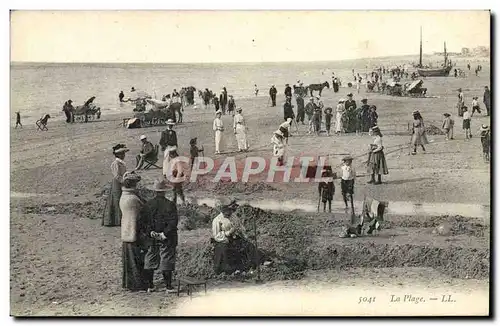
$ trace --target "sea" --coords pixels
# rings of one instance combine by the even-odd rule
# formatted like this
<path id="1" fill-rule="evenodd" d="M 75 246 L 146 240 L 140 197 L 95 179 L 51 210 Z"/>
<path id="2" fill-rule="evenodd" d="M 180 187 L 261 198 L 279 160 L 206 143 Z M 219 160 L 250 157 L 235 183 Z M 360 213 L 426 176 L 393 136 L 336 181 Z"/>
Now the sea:
<path id="1" fill-rule="evenodd" d="M 45 114 L 50 114 L 52 119 L 64 120 L 62 109 L 64 103 L 71 98 L 74 106 L 81 105 L 92 96 L 96 97 L 94 103 L 101 108 L 102 116 L 112 113 L 130 112 L 133 107 L 131 103 L 120 103 L 118 97 L 119 91 L 124 91 L 126 99 L 132 87 L 138 90 L 147 92 L 154 98 L 161 99 L 162 96 L 182 87 L 193 86 L 199 89 L 209 88 L 218 94 L 223 86 L 237 99 L 253 97 L 256 84 L 259 91 L 259 96 L 267 96 L 270 85 L 275 84 L 279 93 L 283 92 L 286 83 L 293 85 L 299 80 L 305 84 L 331 82 L 333 72 L 345 83 L 353 80 L 353 70 L 363 76 L 379 66 L 390 67 L 394 65 L 410 65 L 418 59 L 415 55 L 407 57 L 364 59 L 324 62 L 262 63 L 172 64 L 120 64 L 98 63 L 11 63 L 10 108 L 11 117 L 20 110 L 23 121 L 34 122 Z"/>

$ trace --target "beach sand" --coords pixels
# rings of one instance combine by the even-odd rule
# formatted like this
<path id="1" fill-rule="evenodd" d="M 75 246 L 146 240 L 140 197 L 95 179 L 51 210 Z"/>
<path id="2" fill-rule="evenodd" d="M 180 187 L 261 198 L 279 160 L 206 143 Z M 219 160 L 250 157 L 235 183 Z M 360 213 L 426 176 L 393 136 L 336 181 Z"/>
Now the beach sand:
<path id="1" fill-rule="evenodd" d="M 98 122 L 69 124 L 59 121 L 49 121 L 47 132 L 37 131 L 34 125 L 25 125 L 23 129 L 11 131 L 11 315 L 157 315 L 172 314 L 170 307 L 177 299 L 162 294 L 128 294 L 121 290 L 121 277 L 119 228 L 102 228 L 100 222 L 101 215 L 95 213 L 103 202 L 98 198 L 104 186 L 110 181 L 111 147 L 117 143 L 126 143 L 130 150 L 125 160 L 129 169 L 135 165 L 135 156 L 140 148 L 139 136 L 144 133 L 154 143 L 158 142 L 162 127 L 129 130 L 120 126 L 122 119 L 131 114 L 105 115 Z M 384 134 L 384 147 L 402 149 L 386 156 L 389 172 L 381 186 L 367 185 L 368 177 L 359 177 L 356 185 L 355 200 L 362 201 L 365 195 L 389 201 L 403 201 L 423 203 L 457 203 L 490 205 L 490 165 L 483 162 L 481 145 L 478 133 L 481 124 L 491 125 L 484 112 L 472 118 L 473 138 L 466 142 L 456 110 L 457 87 L 463 88 L 469 106 L 473 95 L 482 99 L 484 86 L 490 84 L 486 65 L 480 77 L 456 78 L 427 78 L 423 84 L 434 98 L 407 98 L 368 93 L 363 89 L 354 98 L 359 103 L 364 96 L 377 107 L 380 128 Z M 270 157 L 272 149 L 269 143 L 272 133 L 283 120 L 283 89 L 278 89 L 278 107 L 268 107 L 268 97 L 260 96 L 253 99 L 237 100 L 249 127 L 250 153 L 231 153 L 238 159 L 248 156 Z M 289 155 L 330 154 L 339 164 L 343 152 L 360 157 L 372 141 L 368 135 L 316 136 L 306 135 L 306 126 L 299 125 L 299 135 L 292 129 L 293 135 L 289 141 Z M 184 123 L 176 126 L 181 154 L 189 155 L 189 139 L 196 136 L 205 149 L 205 156 L 213 157 L 214 148 L 212 125 L 215 110 L 187 107 L 184 113 Z M 443 135 L 429 135 L 430 143 L 425 154 L 409 155 L 408 144 L 410 137 L 407 127 L 414 109 L 420 110 L 427 125 L 441 126 L 443 113 L 450 112 L 455 120 L 455 140 L 445 141 Z M 238 195 L 246 200 L 271 198 L 277 201 L 299 198 L 317 200 L 317 185 L 309 183 L 297 184 L 274 183 L 271 190 Z M 186 186 L 186 195 L 199 198 L 213 197 L 213 185 L 208 184 L 197 186 Z M 224 116 L 226 149 L 232 151 L 237 149 L 230 116 Z M 26 211 L 26 207 L 51 207 L 60 202 L 74 208 L 58 214 Z M 349 90 L 343 87 L 337 95 L 330 89 L 325 89 L 322 98 L 324 105 L 334 107 L 340 97 L 345 97 Z M 150 184 L 162 174 L 160 169 L 141 172 L 144 184 Z M 399 282 L 400 277 L 411 287 L 411 277 L 400 276 L 413 270 L 409 267 L 401 269 L 398 279 L 388 279 L 387 284 Z M 365 155 L 353 161 L 360 175 L 365 171 Z M 487 240 L 470 237 L 469 242 L 487 249 Z M 470 287 L 469 281 L 442 276 L 446 280 Z M 359 272 L 351 280 L 371 280 L 369 274 Z M 336 181 L 337 192 L 334 201 L 341 201 L 340 186 Z M 75 207 L 75 203 L 83 203 L 93 201 L 92 207 L 83 205 Z M 484 287 L 489 283 L 487 279 L 475 280 Z"/>

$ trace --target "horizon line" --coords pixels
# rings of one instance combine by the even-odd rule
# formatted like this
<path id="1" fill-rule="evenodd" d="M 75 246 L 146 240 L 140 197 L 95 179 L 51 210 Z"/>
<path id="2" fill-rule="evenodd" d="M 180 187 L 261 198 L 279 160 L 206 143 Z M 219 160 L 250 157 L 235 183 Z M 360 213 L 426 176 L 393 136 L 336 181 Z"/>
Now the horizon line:
<path id="1" fill-rule="evenodd" d="M 347 59 L 323 60 L 304 60 L 296 61 L 298 60 L 282 61 L 239 61 L 193 62 L 136 62 L 128 61 L 114 62 L 92 61 L 19 61 L 10 61 L 10 64 L 187 64 L 256 64 L 283 63 L 324 63 L 328 62 L 351 61 L 373 59 L 380 59 L 401 58 L 405 57 L 418 56 L 418 54 L 403 54 L 401 55 L 392 55 L 368 57 L 353 58 Z M 422 55 L 431 56 L 439 56 L 434 53 L 425 53 Z"/>

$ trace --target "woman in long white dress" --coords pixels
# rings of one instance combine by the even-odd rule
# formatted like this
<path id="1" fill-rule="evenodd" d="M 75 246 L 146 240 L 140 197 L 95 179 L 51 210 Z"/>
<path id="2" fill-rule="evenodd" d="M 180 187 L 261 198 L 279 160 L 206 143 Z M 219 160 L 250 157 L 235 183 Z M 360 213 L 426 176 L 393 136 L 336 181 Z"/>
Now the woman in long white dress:
<path id="1" fill-rule="evenodd" d="M 344 103 L 344 99 L 340 99 L 336 108 L 336 132 L 337 134 L 343 131 L 342 121 L 342 117 L 345 111 Z"/>
<path id="2" fill-rule="evenodd" d="M 247 151 L 248 149 L 247 132 L 246 134 L 247 130 L 246 124 L 244 118 L 241 113 L 243 108 L 239 107 L 236 111 L 237 111 L 237 113 L 234 117 L 233 127 L 237 142 L 239 151 Z"/>
<path id="3" fill-rule="evenodd" d="M 223 140 L 223 135 L 224 127 L 222 119 L 221 120 L 222 113 L 219 109 L 216 113 L 216 117 L 214 120 L 213 125 L 213 129 L 215 133 L 215 154 L 220 154 Z"/>

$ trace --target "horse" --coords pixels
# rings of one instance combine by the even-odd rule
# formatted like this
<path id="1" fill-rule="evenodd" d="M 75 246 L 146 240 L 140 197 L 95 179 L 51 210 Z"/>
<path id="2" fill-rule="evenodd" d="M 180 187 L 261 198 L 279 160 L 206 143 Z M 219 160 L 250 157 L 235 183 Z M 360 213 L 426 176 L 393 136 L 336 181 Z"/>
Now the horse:
<path id="1" fill-rule="evenodd" d="M 307 88 L 308 91 L 309 89 L 310 95 L 312 98 L 313 96 L 313 91 L 319 91 L 319 96 L 321 96 L 322 92 L 325 87 L 329 88 L 330 86 L 328 82 L 328 81 L 323 82 L 325 83 L 319 84 L 310 84 Z"/>

